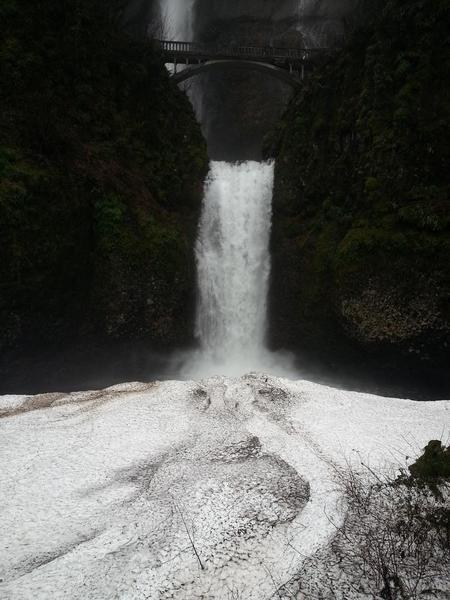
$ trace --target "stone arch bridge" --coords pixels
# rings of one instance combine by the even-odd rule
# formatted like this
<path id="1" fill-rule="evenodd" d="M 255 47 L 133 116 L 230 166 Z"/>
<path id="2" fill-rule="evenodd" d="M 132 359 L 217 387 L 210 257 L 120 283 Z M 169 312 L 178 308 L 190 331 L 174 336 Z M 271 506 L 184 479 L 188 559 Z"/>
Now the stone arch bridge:
<path id="1" fill-rule="evenodd" d="M 278 48 L 270 46 L 261 47 L 243 46 L 219 46 L 208 44 L 174 41 L 157 40 L 155 43 L 165 63 L 174 65 L 172 77 L 176 82 L 180 83 L 202 73 L 220 68 L 229 67 L 257 70 L 280 80 L 294 88 L 299 88 L 305 76 L 305 69 L 311 64 L 327 54 L 329 50 L 325 48 L 306 49 L 302 48 Z M 185 66 L 181 70 L 177 69 L 181 65 Z"/>

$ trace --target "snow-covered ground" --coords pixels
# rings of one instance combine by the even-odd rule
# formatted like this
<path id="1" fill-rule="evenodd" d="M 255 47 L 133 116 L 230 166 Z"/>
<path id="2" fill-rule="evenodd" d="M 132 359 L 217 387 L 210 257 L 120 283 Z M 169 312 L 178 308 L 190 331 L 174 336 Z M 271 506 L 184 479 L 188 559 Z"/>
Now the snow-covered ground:
<path id="1" fill-rule="evenodd" d="M 243 599 L 265 600 L 273 597 L 277 589 L 300 571 L 303 563 L 316 552 L 327 547 L 345 513 L 334 474 L 349 461 L 363 461 L 375 470 L 387 470 L 414 458 L 430 439 L 450 439 L 450 401 L 422 403 L 341 391 L 316 384 L 251 374 L 238 379 L 214 378 L 198 382 L 156 382 L 152 384 L 125 384 L 98 392 L 0 398 L 0 597 L 5 600 L 76 599 Z"/>

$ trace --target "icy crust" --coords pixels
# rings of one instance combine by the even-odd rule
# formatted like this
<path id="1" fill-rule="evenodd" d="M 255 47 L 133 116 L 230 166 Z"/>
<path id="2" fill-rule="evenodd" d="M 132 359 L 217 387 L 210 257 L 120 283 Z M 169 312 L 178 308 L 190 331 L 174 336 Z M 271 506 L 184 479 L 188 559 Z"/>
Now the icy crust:
<path id="1" fill-rule="evenodd" d="M 388 469 L 415 455 L 432 438 L 449 439 L 450 402 L 420 403 L 345 392 L 303 381 L 291 381 L 254 374 L 237 379 L 213 378 L 199 382 L 129 383 L 97 392 L 0 398 L 0 527 L 0 597 L 13 600 L 54 598 L 77 599 L 216 599 L 241 598 L 259 600 L 272 598 L 277 589 L 297 575 L 317 553 L 325 553 L 346 515 L 334 473 L 349 462 L 365 460 L 374 469 Z"/>

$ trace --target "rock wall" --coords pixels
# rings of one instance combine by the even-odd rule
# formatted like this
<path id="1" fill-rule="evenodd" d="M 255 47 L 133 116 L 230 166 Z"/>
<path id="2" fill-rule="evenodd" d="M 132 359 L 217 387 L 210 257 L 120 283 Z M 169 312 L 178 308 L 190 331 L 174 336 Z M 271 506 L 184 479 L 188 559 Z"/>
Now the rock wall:
<path id="1" fill-rule="evenodd" d="M 122 16 L 122 20 L 126 31 L 135 36 L 142 38 L 149 34 L 152 34 L 154 30 L 158 31 L 156 24 L 158 22 L 159 14 L 159 7 L 155 0 L 129 0 L 125 7 Z"/>
<path id="2" fill-rule="evenodd" d="M 0 8 L 0 229 L 2 238 L 0 268 L 0 353 L 32 347 L 37 352 L 53 345 L 64 347 L 78 339 L 145 340 L 157 347 L 179 346 L 192 339 L 195 286 L 194 241 L 202 194 L 202 183 L 207 167 L 206 147 L 188 99 L 172 83 L 148 44 L 128 37 L 122 31 L 122 15 L 114 4 L 94 0 L 62 3 L 51 0 L 32 6 L 24 0 L 13 0 Z"/>
<path id="3" fill-rule="evenodd" d="M 448 0 L 433 3 L 387 0 L 376 21 L 357 32 L 346 49 L 315 74 L 291 104 L 266 154 L 276 155 L 273 234 L 272 238 L 273 268 L 271 295 L 271 345 L 324 356 L 333 364 L 378 365 L 386 375 L 401 372 L 408 378 L 418 377 L 448 389 L 450 348 L 450 233 L 449 174 L 450 74 L 448 61 L 442 60 L 449 47 L 448 29 L 450 9 Z"/>

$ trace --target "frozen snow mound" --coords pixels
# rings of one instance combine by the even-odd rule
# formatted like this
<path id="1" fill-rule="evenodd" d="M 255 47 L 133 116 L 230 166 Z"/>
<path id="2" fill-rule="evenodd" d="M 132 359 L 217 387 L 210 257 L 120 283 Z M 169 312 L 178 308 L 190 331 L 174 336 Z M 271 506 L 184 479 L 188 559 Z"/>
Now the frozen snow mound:
<path id="1" fill-rule="evenodd" d="M 342 391 L 304 381 L 295 382 L 253 373 L 236 379 L 217 377 L 197 382 L 129 383 L 95 392 L 0 398 L 0 597 L 13 600 L 38 599 L 216 599 L 241 598 L 258 600 L 271 599 L 280 587 L 297 575 L 307 558 L 327 548 L 346 512 L 333 472 L 349 462 L 365 460 L 374 469 L 385 470 L 415 454 L 432 438 L 449 439 L 450 402 L 420 403 Z"/>

